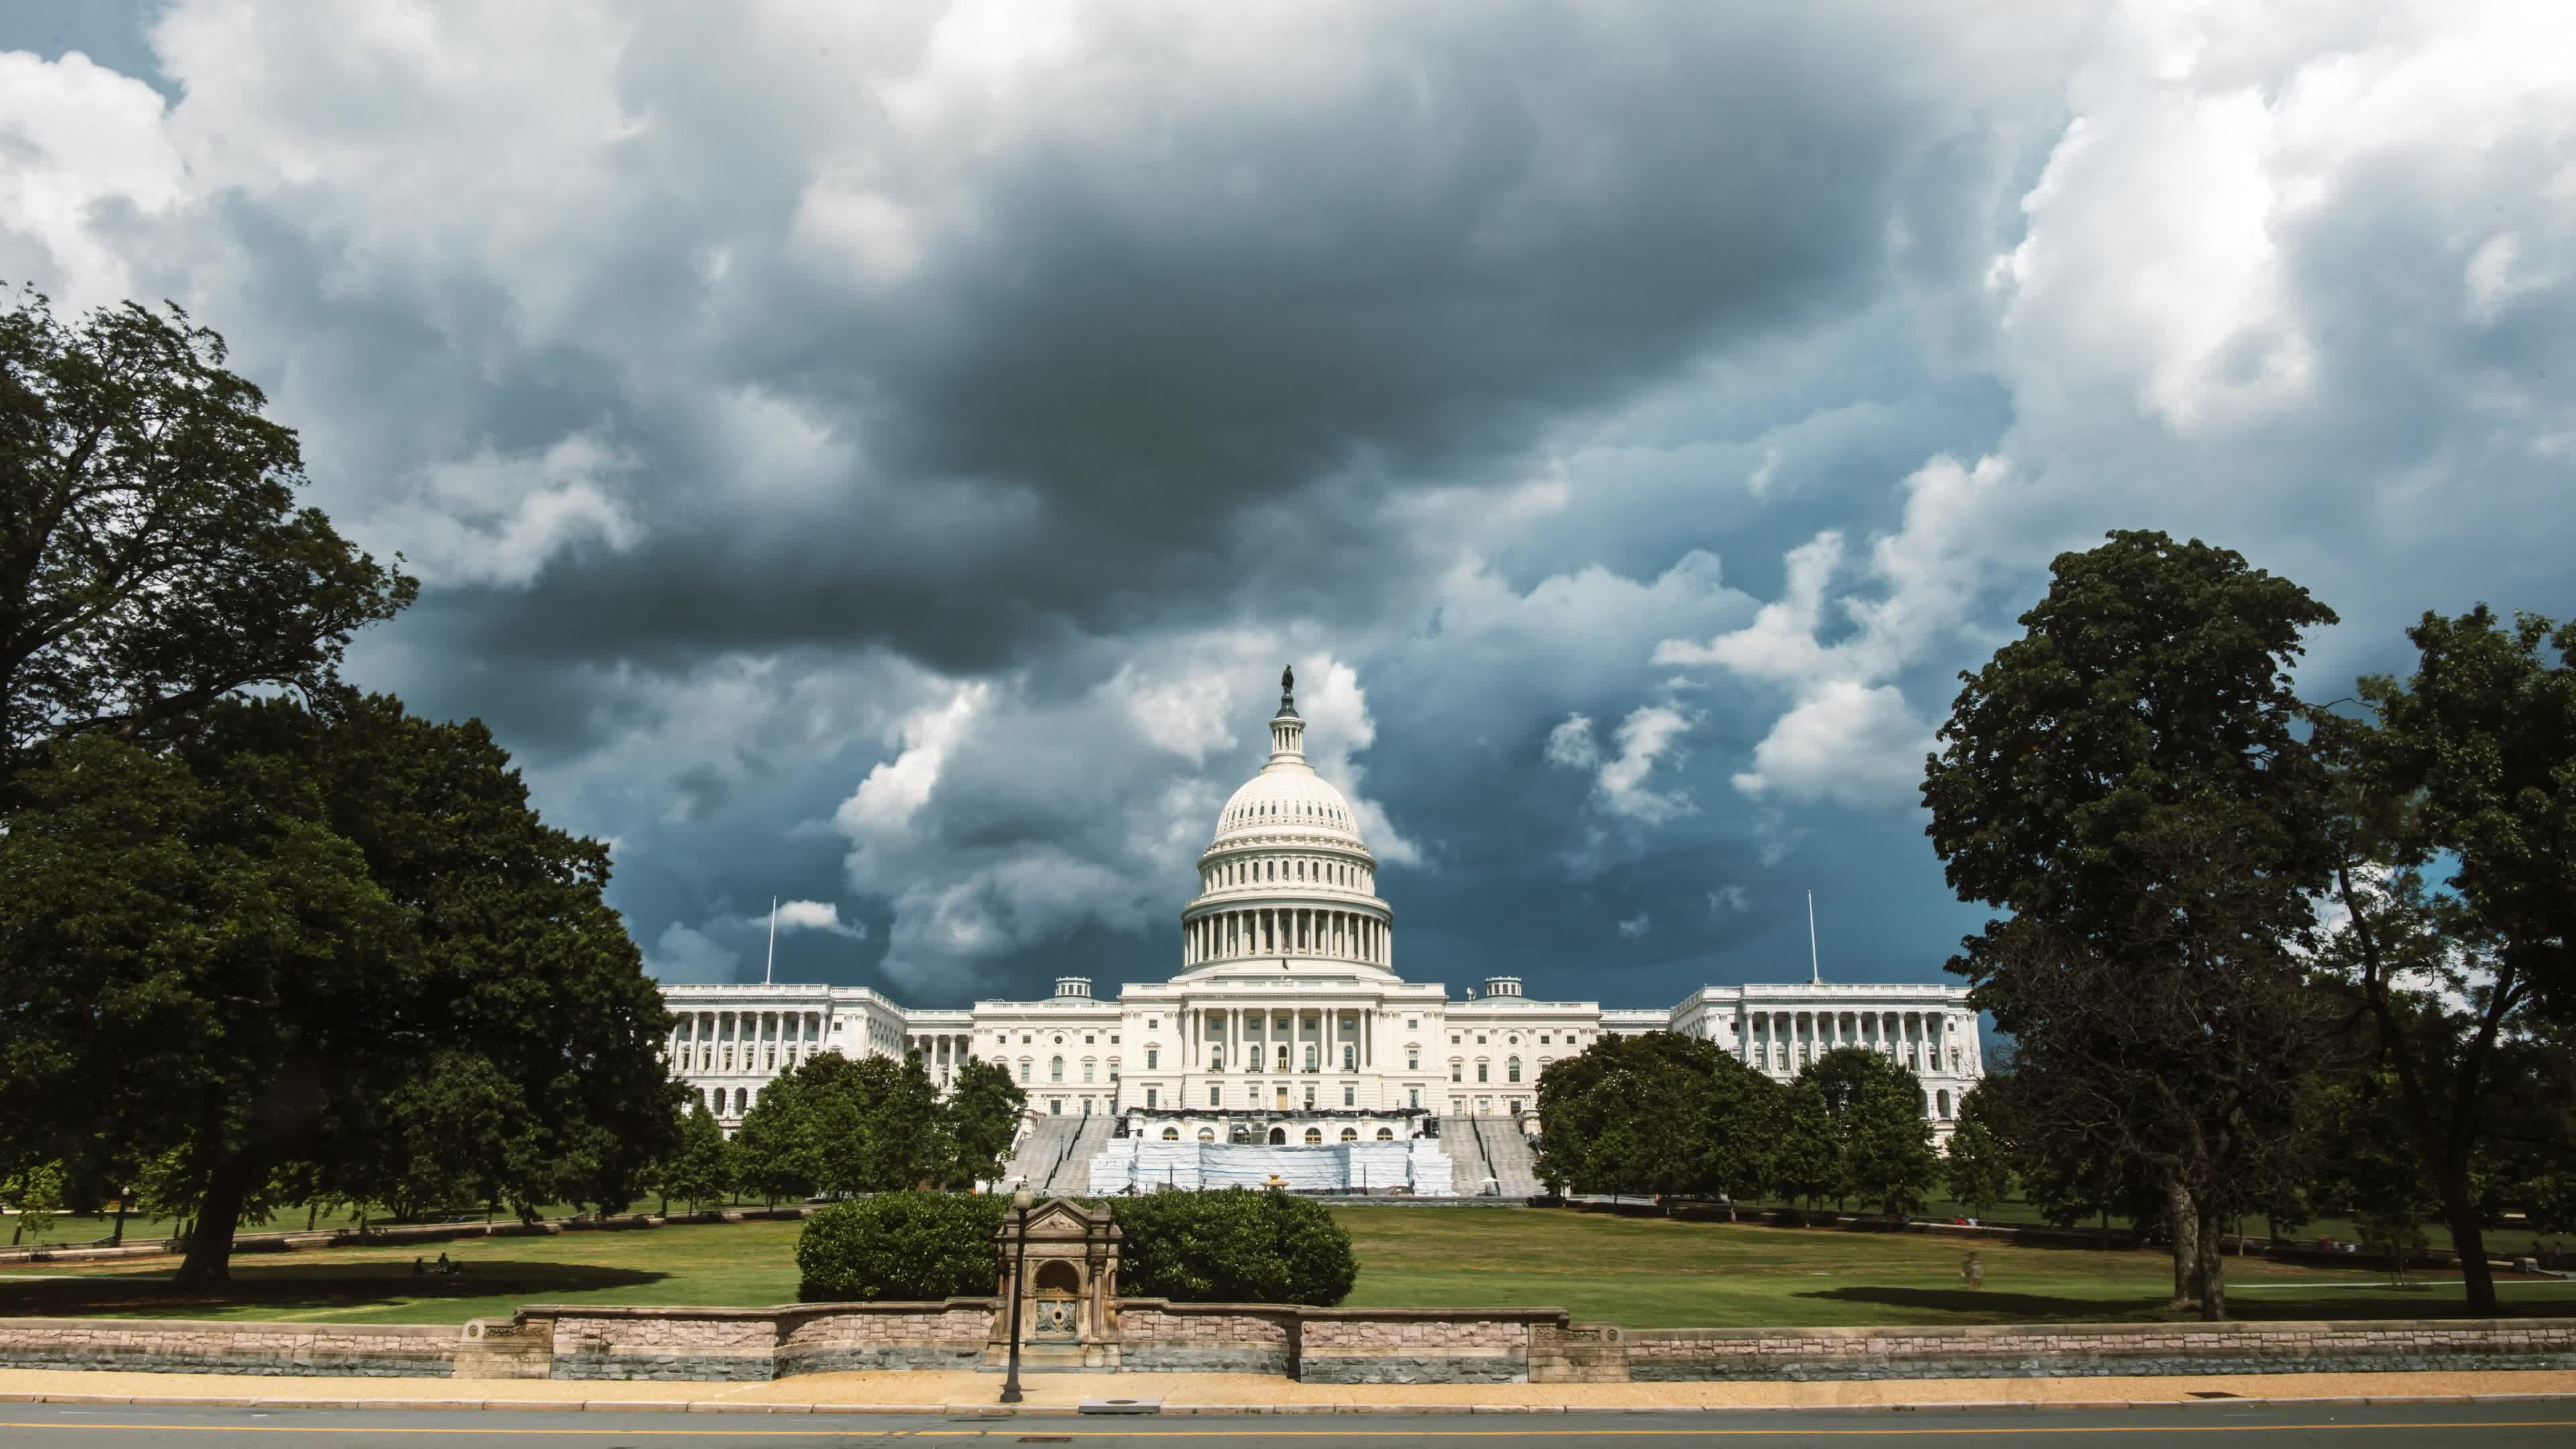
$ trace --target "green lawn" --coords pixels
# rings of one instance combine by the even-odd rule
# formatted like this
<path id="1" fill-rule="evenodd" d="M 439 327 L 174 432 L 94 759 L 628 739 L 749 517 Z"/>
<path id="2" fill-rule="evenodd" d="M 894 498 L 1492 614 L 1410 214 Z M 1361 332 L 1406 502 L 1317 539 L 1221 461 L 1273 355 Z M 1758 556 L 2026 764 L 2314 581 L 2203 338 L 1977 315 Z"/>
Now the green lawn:
<path id="1" fill-rule="evenodd" d="M 1340 1217 L 1352 1229 L 1364 1271 L 1349 1302 L 1370 1307 L 1518 1303 L 1563 1306 L 1579 1318 L 1615 1321 L 1631 1327 L 1827 1326 L 2165 1320 L 2171 1261 L 2161 1253 L 2017 1248 L 1933 1235 L 1774 1228 L 1541 1210 L 1349 1208 Z M 2226 1265 L 2233 1311 L 2247 1318 L 2426 1317 L 2460 1313 L 2463 1295 L 2456 1277 L 2405 1290 L 2389 1289 L 2384 1274 L 2311 1270 L 2232 1256 Z M 2509 1310 L 2542 1314 L 2576 1314 L 2576 1281 L 2515 1279 L 2501 1290 Z M 1969 1249 L 1981 1253 L 1985 1288 L 1971 1292 L 1959 1275 Z"/>
<path id="2" fill-rule="evenodd" d="M 1937 1236 L 1755 1227 L 1524 1209 L 1347 1207 L 1335 1210 L 1354 1235 L 1362 1268 L 1352 1306 L 1547 1305 L 1637 1328 L 2162 1320 L 2170 1267 L 2161 1255 L 1982 1246 L 1986 1288 L 1970 1292 L 1957 1276 L 1968 1242 Z M 232 1291 L 216 1297 L 172 1293 L 169 1258 L 107 1265 L 48 1264 L 0 1272 L 0 1313 L 442 1323 L 506 1314 L 523 1302 L 761 1306 L 795 1299 L 794 1223 L 758 1222 L 459 1241 L 443 1247 L 469 1270 L 461 1281 L 422 1279 L 409 1272 L 418 1247 L 350 1249 L 237 1257 Z M 2457 1279 L 2399 1292 L 2371 1273 L 2306 1270 L 2231 1258 L 2227 1266 L 2237 1314 L 2264 1318 L 2436 1317 L 2461 1311 Z M 2576 1315 L 2576 1281 L 2510 1279 L 2502 1289 L 2509 1312 Z"/>

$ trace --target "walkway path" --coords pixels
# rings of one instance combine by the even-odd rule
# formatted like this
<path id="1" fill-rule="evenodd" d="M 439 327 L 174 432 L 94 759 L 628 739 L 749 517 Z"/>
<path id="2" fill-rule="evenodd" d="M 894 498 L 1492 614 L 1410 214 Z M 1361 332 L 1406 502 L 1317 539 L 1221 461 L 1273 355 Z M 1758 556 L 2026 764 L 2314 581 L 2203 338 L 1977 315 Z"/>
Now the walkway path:
<path id="1" fill-rule="evenodd" d="M 2576 1399 L 2576 1371 L 2535 1370 L 2445 1373 L 2317 1374 L 1814 1382 L 1362 1386 L 1307 1384 L 1261 1374 L 1027 1374 L 1022 1412 L 1064 1412 L 1091 1398 L 1157 1398 L 1170 1413 L 1448 1413 L 2004 1406 L 2022 1407 L 2171 1405 L 2224 1399 L 2342 1403 L 2541 1395 Z M 0 1402 L 463 1408 L 728 1410 L 777 1413 L 993 1411 L 1002 1382 L 999 1374 L 941 1371 L 815 1374 L 762 1383 L 316 1378 L 17 1369 L 0 1371 Z"/>

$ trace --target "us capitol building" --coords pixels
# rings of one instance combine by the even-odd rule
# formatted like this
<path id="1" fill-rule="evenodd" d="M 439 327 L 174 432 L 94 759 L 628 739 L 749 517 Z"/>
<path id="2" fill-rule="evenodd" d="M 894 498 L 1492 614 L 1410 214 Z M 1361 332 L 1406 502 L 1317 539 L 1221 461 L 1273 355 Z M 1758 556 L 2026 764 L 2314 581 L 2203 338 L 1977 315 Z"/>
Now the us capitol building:
<path id="1" fill-rule="evenodd" d="M 1182 910 L 1183 960 L 1170 980 L 1123 984 L 1115 1001 L 1095 997 L 1088 978 L 1062 977 L 1048 1000 L 978 1002 L 970 1009 L 909 1009 L 865 988 L 812 985 L 667 985 L 662 991 L 678 1022 L 668 1044 L 673 1067 L 730 1132 L 769 1081 L 817 1052 L 886 1056 L 918 1053 L 933 1080 L 945 1086 L 970 1056 L 1004 1064 L 1028 1094 L 1030 1119 L 1007 1173 L 1041 1189 L 1089 1191 L 1283 1180 L 1301 1186 L 1514 1193 L 1533 1191 L 1525 1132 L 1536 1132 L 1536 1086 L 1546 1067 L 1603 1037 L 1669 1030 L 1707 1039 L 1784 1082 L 1823 1051 L 1857 1044 L 1888 1054 L 1918 1073 L 1925 1115 L 1945 1140 L 1961 1101 L 1983 1075 L 1978 1030 L 1964 987 L 1810 982 L 1701 988 L 1662 1011 L 1529 998 L 1518 977 L 1494 976 L 1456 1000 L 1444 984 L 1406 981 L 1395 972 L 1394 909 L 1376 893 L 1376 863 L 1344 795 L 1309 765 L 1287 674 L 1267 762 L 1226 803 L 1198 865 L 1199 891 Z"/>

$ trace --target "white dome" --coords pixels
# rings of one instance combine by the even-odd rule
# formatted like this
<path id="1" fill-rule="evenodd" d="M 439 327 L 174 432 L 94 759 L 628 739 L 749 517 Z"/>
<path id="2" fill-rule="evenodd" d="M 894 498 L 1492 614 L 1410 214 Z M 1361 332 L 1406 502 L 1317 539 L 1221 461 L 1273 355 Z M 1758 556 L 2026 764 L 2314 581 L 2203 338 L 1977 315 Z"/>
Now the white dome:
<path id="1" fill-rule="evenodd" d="M 1329 837 L 1347 847 L 1366 852 L 1356 819 L 1344 794 L 1300 759 L 1291 764 L 1273 763 L 1238 789 L 1220 813 L 1212 847 L 1235 844 L 1245 835 L 1272 832 Z"/>
<path id="2" fill-rule="evenodd" d="M 1303 720 L 1296 714 L 1291 692 L 1292 676 L 1283 670 L 1281 705 L 1271 722 L 1272 752 L 1262 771 L 1237 790 L 1221 812 L 1210 848 L 1211 852 L 1279 835 L 1311 839 L 1321 836 L 1330 844 L 1368 855 L 1348 800 L 1337 787 L 1319 777 L 1305 758 L 1302 747 Z"/>

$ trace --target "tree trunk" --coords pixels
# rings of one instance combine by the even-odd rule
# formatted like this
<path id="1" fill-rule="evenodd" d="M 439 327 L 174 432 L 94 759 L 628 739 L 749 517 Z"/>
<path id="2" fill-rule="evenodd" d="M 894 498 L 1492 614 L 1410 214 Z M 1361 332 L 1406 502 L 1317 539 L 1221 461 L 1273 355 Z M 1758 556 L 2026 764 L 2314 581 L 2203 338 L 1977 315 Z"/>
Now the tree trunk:
<path id="1" fill-rule="evenodd" d="M 178 1287 L 206 1287 L 228 1283 L 230 1255 L 236 1230 L 253 1175 L 248 1163 L 230 1159 L 220 1162 L 209 1177 L 184 1258 L 172 1281 Z"/>
<path id="2" fill-rule="evenodd" d="M 2483 1224 L 2464 1168 L 2443 1164 L 2435 1173 L 2463 1278 L 2468 1315 L 2493 1318 L 2499 1314 L 2497 1293 L 2483 1246 Z"/>
<path id="3" fill-rule="evenodd" d="M 2174 1279 L 2170 1307 L 2177 1312 L 2197 1308 L 2199 1299 L 2198 1226 L 2199 1216 L 2188 1191 L 2178 1179 L 2168 1179 L 2165 1187 L 2167 1224 L 2170 1232 Z"/>
<path id="4" fill-rule="evenodd" d="M 2204 1322 L 2220 1322 L 2226 1320 L 2223 1253 L 2220 1216 L 2213 1211 L 2205 1214 L 2198 1225 L 2196 1240 L 2200 1317 Z"/>
<path id="5" fill-rule="evenodd" d="M 120 1195 L 115 1213 L 111 1241 L 113 1245 L 122 1246 L 123 1228 L 128 1209 L 128 1199 Z"/>

